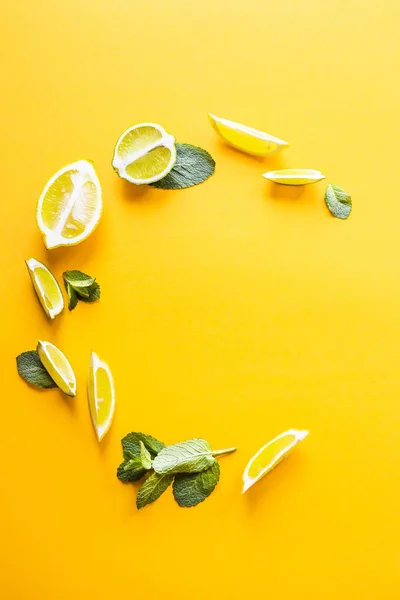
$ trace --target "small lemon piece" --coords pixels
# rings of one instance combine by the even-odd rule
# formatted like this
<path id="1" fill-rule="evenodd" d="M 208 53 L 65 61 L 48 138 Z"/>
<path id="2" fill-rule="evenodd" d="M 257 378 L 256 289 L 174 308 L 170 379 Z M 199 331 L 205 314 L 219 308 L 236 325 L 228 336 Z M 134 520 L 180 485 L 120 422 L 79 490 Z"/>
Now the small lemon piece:
<path id="1" fill-rule="evenodd" d="M 306 430 L 302 430 L 290 429 L 275 438 L 264 446 L 252 457 L 247 465 L 243 474 L 243 488 L 242 493 L 244 493 L 253 485 L 268 473 L 292 451 L 298 443 L 304 440 L 310 433 Z"/>
<path id="2" fill-rule="evenodd" d="M 33 258 L 25 260 L 33 286 L 45 313 L 49 318 L 53 319 L 64 309 L 64 299 L 59 285 L 55 278 L 48 268 L 43 263 Z"/>
<path id="3" fill-rule="evenodd" d="M 276 137 L 253 128 L 243 125 L 239 123 L 218 117 L 209 113 L 209 119 L 216 132 L 226 141 L 233 146 L 247 153 L 257 155 L 270 155 L 290 145 L 290 144 Z"/>
<path id="4" fill-rule="evenodd" d="M 105 362 L 100 360 L 96 353 L 92 352 L 89 370 L 88 385 L 88 398 L 90 414 L 95 431 L 99 442 L 103 439 L 111 426 L 115 410 L 115 392 L 112 374 L 109 367 Z"/>
<path id="5" fill-rule="evenodd" d="M 51 343 L 47 341 L 39 341 L 38 344 L 37 349 L 41 362 L 59 388 L 67 395 L 74 397 L 76 394 L 76 377 L 68 360 L 61 350 Z"/>
<path id="6" fill-rule="evenodd" d="M 276 183 L 288 185 L 304 185 L 318 182 L 326 178 L 320 171 L 311 169 L 285 169 L 283 170 L 277 170 L 268 172 L 262 175 L 265 178 Z"/>

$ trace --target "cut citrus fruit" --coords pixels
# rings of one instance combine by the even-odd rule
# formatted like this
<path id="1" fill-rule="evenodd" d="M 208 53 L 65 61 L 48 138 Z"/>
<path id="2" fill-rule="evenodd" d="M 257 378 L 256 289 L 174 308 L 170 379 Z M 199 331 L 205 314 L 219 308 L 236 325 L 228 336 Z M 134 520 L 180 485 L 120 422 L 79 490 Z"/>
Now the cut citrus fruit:
<path id="1" fill-rule="evenodd" d="M 244 493 L 253 485 L 269 472 L 290 453 L 297 444 L 308 436 L 309 432 L 305 430 L 290 429 L 275 438 L 260 449 L 251 459 L 247 465 L 243 474 L 243 488 L 242 493 Z"/>
<path id="2" fill-rule="evenodd" d="M 47 316 L 53 319 L 64 309 L 64 299 L 60 287 L 55 278 L 48 268 L 43 263 L 33 258 L 29 258 L 26 262 L 28 270 L 34 289 Z"/>
<path id="3" fill-rule="evenodd" d="M 262 175 L 265 178 L 276 183 L 288 185 L 304 185 L 314 183 L 326 178 L 320 171 L 311 169 L 285 169 L 283 170 L 277 170 L 268 172 Z"/>
<path id="4" fill-rule="evenodd" d="M 115 410 L 115 394 L 113 378 L 110 370 L 107 364 L 99 359 L 99 357 L 92 351 L 89 370 L 88 385 L 88 397 L 90 414 L 98 440 L 101 441 L 110 428 L 113 418 Z"/>
<path id="5" fill-rule="evenodd" d="M 41 362 L 59 388 L 66 394 L 70 396 L 76 396 L 76 380 L 75 375 L 69 362 L 61 350 L 51 343 L 47 341 L 39 341 L 38 344 L 37 349 Z"/>
<path id="6" fill-rule="evenodd" d="M 112 163 L 114 169 L 121 178 L 138 185 L 155 182 L 166 176 L 172 169 L 176 160 L 175 138 L 167 133 L 160 125 L 152 123 L 142 123 L 129 128 L 122 134 L 117 142 Z"/>
<path id="7" fill-rule="evenodd" d="M 75 245 L 86 239 L 93 231 L 100 220 L 102 209 L 102 194 L 99 180 L 92 164 L 84 159 L 63 167 L 47 183 L 39 199 L 37 211 L 37 224 L 44 237 L 45 244 L 48 249 L 64 246 Z"/>
<path id="8" fill-rule="evenodd" d="M 291 144 L 271 135 L 233 121 L 217 117 L 209 113 L 209 118 L 213 127 L 222 138 L 233 146 L 245 152 L 256 155 L 267 155 L 272 154 Z"/>

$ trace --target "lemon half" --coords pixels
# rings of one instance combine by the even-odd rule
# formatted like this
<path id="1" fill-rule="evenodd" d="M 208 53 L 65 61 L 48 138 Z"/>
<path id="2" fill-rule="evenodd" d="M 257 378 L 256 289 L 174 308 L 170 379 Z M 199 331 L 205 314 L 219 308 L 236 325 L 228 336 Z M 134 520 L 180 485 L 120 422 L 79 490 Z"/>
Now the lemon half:
<path id="1" fill-rule="evenodd" d="M 172 169 L 176 160 L 175 138 L 167 133 L 160 125 L 152 123 L 142 123 L 130 127 L 122 134 L 117 142 L 112 163 L 113 167 L 120 177 L 137 185 L 153 183 L 165 177 Z"/>
<path id="2" fill-rule="evenodd" d="M 50 249 L 62 246 L 68 246 L 77 244 L 86 239 L 93 231 L 99 222 L 102 211 L 102 194 L 99 180 L 92 164 L 84 159 L 61 168 L 48 182 L 39 199 L 37 210 L 37 223 L 40 230 L 43 234 L 46 247 Z"/>

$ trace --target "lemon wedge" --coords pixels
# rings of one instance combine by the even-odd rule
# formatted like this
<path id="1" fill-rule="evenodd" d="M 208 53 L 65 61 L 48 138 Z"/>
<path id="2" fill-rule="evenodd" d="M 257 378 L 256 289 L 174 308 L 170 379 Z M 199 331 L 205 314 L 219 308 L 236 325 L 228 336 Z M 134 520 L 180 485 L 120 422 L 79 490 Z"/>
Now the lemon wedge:
<path id="1" fill-rule="evenodd" d="M 43 365 L 51 377 L 57 385 L 66 395 L 74 397 L 76 394 L 76 377 L 69 362 L 61 350 L 51 343 L 47 341 L 38 341 L 37 351 L 40 359 Z"/>
<path id="2" fill-rule="evenodd" d="M 209 113 L 209 119 L 216 132 L 226 141 L 233 146 L 245 152 L 256 155 L 270 155 L 290 145 L 290 144 L 276 137 L 253 128 L 243 125 L 239 123 L 218 117 Z"/>
<path id="3" fill-rule="evenodd" d="M 113 378 L 110 370 L 108 366 L 105 362 L 100 360 L 96 353 L 92 352 L 89 370 L 88 385 L 88 398 L 90 414 L 95 431 L 99 442 L 104 438 L 111 426 L 115 410 L 115 394 Z"/>
<path id="4" fill-rule="evenodd" d="M 60 314 L 64 307 L 64 299 L 59 285 L 55 278 L 48 268 L 43 263 L 33 258 L 25 260 L 28 270 L 34 289 L 47 316 L 52 319 L 59 314 Z"/>
<path id="5" fill-rule="evenodd" d="M 320 171 L 311 169 L 285 169 L 283 170 L 277 170 L 268 172 L 262 175 L 263 177 L 276 183 L 288 185 L 304 185 L 318 182 L 326 178 Z"/>
<path id="6" fill-rule="evenodd" d="M 269 472 L 291 452 L 299 442 L 303 441 L 310 433 L 306 430 L 301 430 L 291 429 L 279 435 L 260 449 L 251 459 L 247 465 L 243 474 L 243 486 L 242 493 L 244 493 L 252 486 Z"/>
<path id="7" fill-rule="evenodd" d="M 37 210 L 37 224 L 44 237 L 45 246 L 49 249 L 64 246 L 76 245 L 86 239 L 93 231 L 99 222 L 102 211 L 102 194 L 99 180 L 92 164 L 84 159 L 63 167 L 47 183 L 39 199 Z"/>
<path id="8" fill-rule="evenodd" d="M 142 123 L 130 127 L 122 134 L 117 142 L 112 163 L 113 168 L 121 178 L 138 185 L 156 182 L 166 176 L 172 169 L 176 160 L 175 138 L 167 133 L 160 125 L 152 123 Z"/>

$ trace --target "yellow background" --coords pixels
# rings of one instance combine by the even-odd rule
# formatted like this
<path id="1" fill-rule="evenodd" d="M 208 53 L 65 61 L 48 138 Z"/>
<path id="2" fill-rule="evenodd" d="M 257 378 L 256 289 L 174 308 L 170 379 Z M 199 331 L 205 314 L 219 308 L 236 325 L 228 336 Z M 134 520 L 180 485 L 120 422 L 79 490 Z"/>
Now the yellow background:
<path id="1" fill-rule="evenodd" d="M 399 459 L 400 445 L 400 329 L 398 148 L 399 72 L 399 2 L 365 2 L 361 0 L 285 0 L 273 3 L 257 0 L 150 1 L 126 0 L 1 0 L 1 31 L 3 66 L 0 101 L 2 119 L 1 152 L 1 391 L 0 596 L 6 600 L 50 600 L 130 598 L 204 599 L 275 598 L 378 600 L 397 597 L 400 581 Z M 151 507 L 136 512 L 134 487 L 121 484 L 114 475 L 121 458 L 120 439 L 131 430 L 145 431 L 171 443 L 195 436 L 207 438 L 215 448 L 238 445 L 239 452 L 221 459 L 221 481 L 215 493 L 196 509 L 180 509 L 169 491 Z M 209 150 L 218 163 L 214 177 L 202 185 L 182 192 L 135 188 L 119 180 L 110 166 L 114 143 L 127 126 L 148 120 L 159 123 L 181 140 Z M 98 230 L 81 246 L 46 252 L 35 223 L 36 201 L 46 181 L 60 167 L 83 157 L 94 160 L 104 191 L 104 214 Z M 79 268 L 97 277 L 103 289 L 99 304 L 83 305 L 49 323 L 35 297 L 23 260 L 30 256 L 44 261 L 60 279 L 64 269 Z M 78 377 L 78 397 L 69 400 L 56 391 L 41 392 L 28 387 L 17 375 L 14 356 L 35 346 L 39 338 L 57 343 L 70 359 Z M 90 349 L 109 362 L 115 377 L 118 409 L 111 432 L 101 446 L 96 441 L 89 418 L 85 389 Z M 312 434 L 293 456 L 245 496 L 240 496 L 241 472 L 251 455 L 265 442 L 289 427 L 308 428 Z M 207 120 L 207 111 L 263 129 L 293 144 L 276 158 L 258 159 L 240 153 L 220 142 Z M 302 189 L 275 186 L 262 179 L 261 173 L 276 167 L 320 168 L 328 180 Z M 354 210 L 348 222 L 331 218 L 323 200 L 326 182 L 338 183 L 353 196 Z"/>

